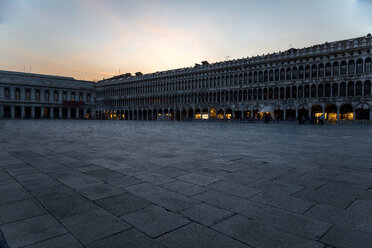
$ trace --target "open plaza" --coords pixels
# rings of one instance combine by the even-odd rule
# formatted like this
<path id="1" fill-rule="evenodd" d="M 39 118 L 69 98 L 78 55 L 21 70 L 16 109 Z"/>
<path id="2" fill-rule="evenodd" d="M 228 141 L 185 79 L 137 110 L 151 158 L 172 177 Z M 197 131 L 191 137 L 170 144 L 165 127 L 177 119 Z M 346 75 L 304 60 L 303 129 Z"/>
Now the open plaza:
<path id="1" fill-rule="evenodd" d="M 9 120 L 0 120 L 0 247 L 25 247 L 29 248 L 56 247 L 137 247 L 329 247 L 372 247 L 372 130 L 370 125 L 312 125 L 208 122 L 125 121 L 77 120 Z"/>

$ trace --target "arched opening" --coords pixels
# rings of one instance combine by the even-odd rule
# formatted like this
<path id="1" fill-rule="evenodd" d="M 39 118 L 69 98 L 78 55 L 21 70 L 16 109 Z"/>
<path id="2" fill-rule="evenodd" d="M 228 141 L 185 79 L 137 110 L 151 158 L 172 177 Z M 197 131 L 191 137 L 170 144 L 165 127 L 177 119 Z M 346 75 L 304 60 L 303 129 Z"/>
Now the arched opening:
<path id="1" fill-rule="evenodd" d="M 155 108 L 153 111 L 153 120 L 157 120 L 158 114 L 157 110 Z"/>
<path id="2" fill-rule="evenodd" d="M 343 104 L 342 106 L 341 104 L 340 111 L 341 119 L 344 120 L 353 120 L 354 118 L 353 107 L 349 104 Z"/>
<path id="3" fill-rule="evenodd" d="M 147 120 L 151 121 L 153 119 L 153 115 L 152 110 L 148 110 L 148 116 Z"/>
<path id="4" fill-rule="evenodd" d="M 180 115 L 181 117 L 180 110 L 178 109 L 175 110 L 175 115 L 174 120 L 179 121 L 180 121 Z"/>
<path id="5" fill-rule="evenodd" d="M 348 85 L 348 95 L 349 97 L 354 96 L 354 83 L 353 82 L 349 82 Z"/>
<path id="6" fill-rule="evenodd" d="M 202 119 L 204 120 L 208 120 L 209 118 L 208 113 L 208 109 L 207 108 L 203 108 L 202 111 Z"/>
<path id="7" fill-rule="evenodd" d="M 340 84 L 340 96 L 345 97 L 346 95 L 346 83 L 344 82 Z"/>
<path id="8" fill-rule="evenodd" d="M 216 119 L 217 117 L 217 113 L 215 108 L 213 106 L 210 110 L 210 119 Z"/>
<path id="9" fill-rule="evenodd" d="M 356 108 L 355 112 L 356 116 L 356 120 L 370 120 L 370 109 L 369 105 L 365 104 L 362 104 L 357 107 Z"/>
<path id="10" fill-rule="evenodd" d="M 302 119 L 302 120 L 306 120 L 308 117 L 309 113 L 308 109 L 303 106 L 301 106 L 298 111 L 298 117 Z"/>
<path id="11" fill-rule="evenodd" d="M 243 113 L 243 116 L 244 120 L 249 120 L 251 117 L 251 112 L 249 110 L 245 110 Z"/>
<path id="12" fill-rule="evenodd" d="M 337 106 L 334 104 L 328 104 L 327 106 L 326 104 L 325 111 L 325 119 L 329 121 L 330 122 L 336 122 L 338 118 L 337 117 Z"/>
<path id="13" fill-rule="evenodd" d="M 195 119 L 197 120 L 201 120 L 202 118 L 200 108 L 196 108 L 195 111 Z"/>
<path id="14" fill-rule="evenodd" d="M 332 97 L 338 97 L 338 84 L 336 83 L 335 82 L 332 86 Z"/>
<path id="15" fill-rule="evenodd" d="M 129 110 L 129 120 L 133 120 L 133 111 L 131 110 Z"/>
<path id="16" fill-rule="evenodd" d="M 44 110 L 44 118 L 49 119 L 50 117 L 50 108 L 46 108 L 46 107 L 42 110 Z"/>
<path id="17" fill-rule="evenodd" d="M 364 86 L 364 96 L 368 96 L 371 95 L 371 82 L 369 81 L 365 81 Z"/>
<path id="18" fill-rule="evenodd" d="M 35 119 L 40 119 L 41 117 L 41 108 L 40 107 L 36 107 L 35 110 Z"/>
<path id="19" fill-rule="evenodd" d="M 21 117 L 21 107 L 17 107 L 19 106 L 15 107 L 14 111 L 15 109 L 15 111 L 14 115 L 15 113 L 14 117 L 17 119 L 20 119 Z"/>
<path id="20" fill-rule="evenodd" d="M 147 110 L 143 110 L 143 116 L 142 120 L 147 120 Z"/>
<path id="21" fill-rule="evenodd" d="M 181 113 L 181 118 L 182 120 L 186 120 L 187 118 L 187 113 L 185 109 L 183 109 Z"/>
<path id="22" fill-rule="evenodd" d="M 217 113 L 217 119 L 222 120 L 224 119 L 224 113 L 222 109 L 219 109 Z"/>
<path id="23" fill-rule="evenodd" d="M 138 120 L 137 117 L 137 110 L 134 110 L 133 115 L 133 117 L 134 115 L 133 120 Z"/>
<path id="24" fill-rule="evenodd" d="M 31 108 L 29 107 L 25 107 L 25 118 L 27 119 L 31 119 Z"/>
<path id="25" fill-rule="evenodd" d="M 63 108 L 62 111 L 62 117 L 63 119 L 67 119 L 68 117 L 68 109 L 67 108 Z M 35 112 L 35 116 L 36 118 L 36 114 Z M 36 108 L 35 111 L 36 113 Z"/>
<path id="26" fill-rule="evenodd" d="M 321 106 L 319 105 L 313 105 L 311 109 L 311 115 L 313 118 L 317 118 L 323 115 L 323 111 Z"/>
<path id="27" fill-rule="evenodd" d="M 70 113 L 71 119 L 75 119 L 76 117 L 76 109 L 75 108 L 71 108 L 70 111 Z M 111 118 L 112 120 L 112 117 Z"/>
<path id="28" fill-rule="evenodd" d="M 143 117 L 142 110 L 138 110 L 138 120 L 142 120 Z"/>
<path id="29" fill-rule="evenodd" d="M 237 120 L 241 120 L 242 114 L 243 113 L 239 110 L 235 110 L 234 113 L 234 119 Z"/>
<path id="30" fill-rule="evenodd" d="M 227 120 L 231 120 L 232 116 L 232 110 L 231 109 L 227 109 L 226 114 L 226 118 Z"/>
<path id="31" fill-rule="evenodd" d="M 362 96 L 362 82 L 358 81 L 356 84 L 356 90 L 355 95 L 358 96 Z"/>
<path id="32" fill-rule="evenodd" d="M 276 120 L 283 120 L 284 118 L 284 114 L 283 110 L 279 109 L 275 109 L 274 112 L 274 116 Z"/>
<path id="33" fill-rule="evenodd" d="M 189 120 L 193 120 L 194 115 L 193 110 L 194 109 L 190 108 L 188 110 L 188 114 L 187 119 Z"/>
<path id="34" fill-rule="evenodd" d="M 292 107 L 290 107 L 286 109 L 286 119 L 289 120 L 295 120 L 296 118 L 296 112 L 294 108 Z"/>
<path id="35" fill-rule="evenodd" d="M 4 118 L 11 118 L 11 108 L 9 106 L 5 106 L 4 109 Z"/>
<path id="36" fill-rule="evenodd" d="M 169 118 L 172 122 L 175 118 L 175 113 L 174 109 L 170 109 L 169 114 Z"/>
<path id="37" fill-rule="evenodd" d="M 84 119 L 85 118 L 84 113 L 84 109 L 79 109 L 79 119 Z"/>

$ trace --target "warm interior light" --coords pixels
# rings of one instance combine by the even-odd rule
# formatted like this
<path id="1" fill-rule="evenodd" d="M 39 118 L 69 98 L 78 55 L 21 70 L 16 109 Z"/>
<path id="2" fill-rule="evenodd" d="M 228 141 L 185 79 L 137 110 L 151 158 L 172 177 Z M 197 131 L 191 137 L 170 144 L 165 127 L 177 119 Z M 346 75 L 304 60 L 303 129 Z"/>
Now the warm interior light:
<path id="1" fill-rule="evenodd" d="M 203 118 L 204 120 L 209 119 L 208 114 L 203 114 L 202 116 L 202 120 Z"/>
<path id="2" fill-rule="evenodd" d="M 200 120 L 201 118 L 201 114 L 195 114 L 195 119 Z"/>

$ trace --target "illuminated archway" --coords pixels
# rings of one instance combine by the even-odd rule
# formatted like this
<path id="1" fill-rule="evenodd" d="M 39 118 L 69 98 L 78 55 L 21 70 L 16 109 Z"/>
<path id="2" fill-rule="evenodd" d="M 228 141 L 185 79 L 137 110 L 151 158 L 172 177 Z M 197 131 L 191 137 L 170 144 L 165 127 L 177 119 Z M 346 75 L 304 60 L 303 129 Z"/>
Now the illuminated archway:
<path id="1" fill-rule="evenodd" d="M 340 111 L 341 119 L 344 120 L 352 120 L 354 119 L 354 115 L 353 108 L 350 104 L 343 104 L 342 106 L 341 104 Z"/>
<path id="2" fill-rule="evenodd" d="M 334 104 L 328 104 L 327 106 L 326 104 L 325 111 L 325 119 L 331 122 L 334 122 L 338 120 L 337 113 L 337 106 Z"/>
<path id="3" fill-rule="evenodd" d="M 210 110 L 210 119 L 216 119 L 217 117 L 217 113 L 215 108 L 213 106 Z"/>
<path id="4" fill-rule="evenodd" d="M 226 115 L 225 116 L 227 120 L 231 120 L 232 116 L 232 110 L 231 109 L 227 109 L 226 111 Z"/>
<path id="5" fill-rule="evenodd" d="M 224 119 L 224 111 L 221 109 L 219 109 L 217 113 L 217 119 L 222 120 Z"/>

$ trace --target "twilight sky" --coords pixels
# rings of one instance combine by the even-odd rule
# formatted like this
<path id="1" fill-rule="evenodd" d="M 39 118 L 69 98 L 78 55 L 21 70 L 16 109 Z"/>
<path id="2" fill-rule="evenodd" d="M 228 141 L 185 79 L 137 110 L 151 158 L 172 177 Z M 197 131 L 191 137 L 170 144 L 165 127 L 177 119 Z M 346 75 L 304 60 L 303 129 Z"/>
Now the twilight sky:
<path id="1" fill-rule="evenodd" d="M 4 0 L 0 0 L 0 70 L 24 71 L 24 65 L 27 73 L 31 69 L 33 73 L 71 76 L 77 79 L 97 80 L 119 74 L 119 68 L 122 73 L 129 72 L 134 73 L 140 71 L 145 73 L 191 66 L 204 60 L 211 62 L 265 54 L 291 48 L 299 48 L 325 42 L 362 36 L 372 32 L 372 0 L 182 0 Z"/>

